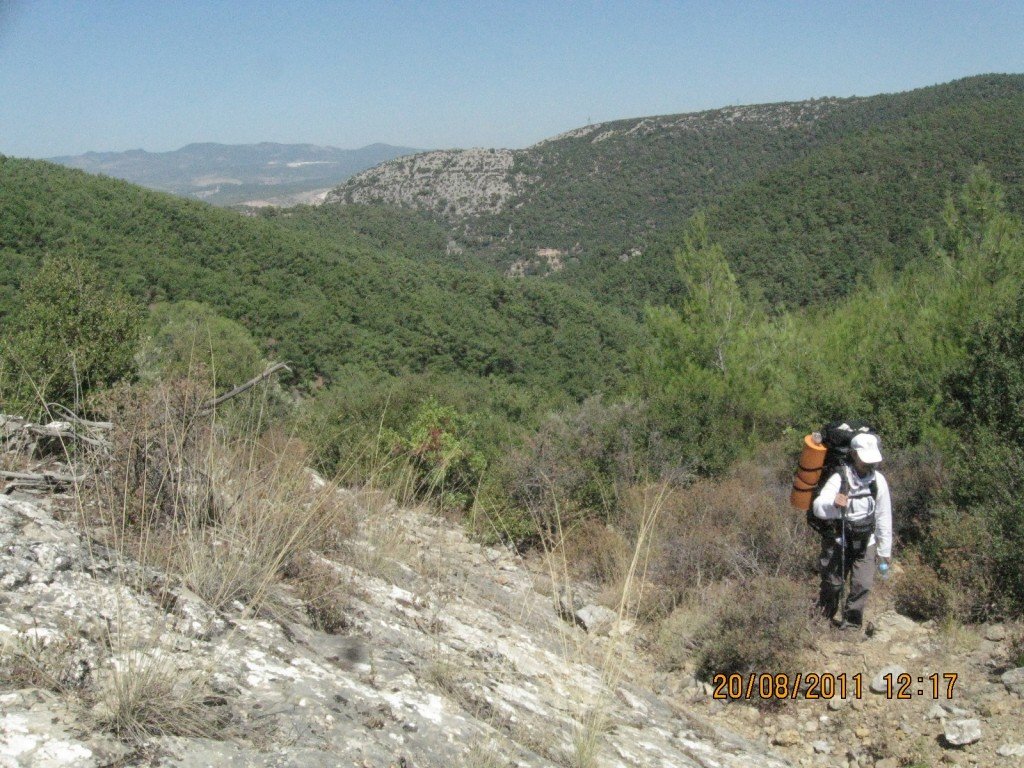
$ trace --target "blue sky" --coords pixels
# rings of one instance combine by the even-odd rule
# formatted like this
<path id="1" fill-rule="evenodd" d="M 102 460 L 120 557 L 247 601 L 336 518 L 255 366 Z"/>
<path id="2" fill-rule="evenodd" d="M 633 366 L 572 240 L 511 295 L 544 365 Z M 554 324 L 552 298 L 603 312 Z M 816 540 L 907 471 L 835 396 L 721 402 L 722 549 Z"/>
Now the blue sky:
<path id="1" fill-rule="evenodd" d="M 731 0 L 656 2 L 364 2 L 300 0 L 257 2 L 170 0 L 0 0 L 0 154 L 31 157 L 138 148 L 164 152 L 194 141 L 315 143 L 353 149 L 376 141 L 423 148 L 484 146 L 518 148 L 589 122 L 699 110 L 729 105 L 901 91 L 986 72 L 1024 72 L 1024 2 L 949 1 L 735 2 Z"/>

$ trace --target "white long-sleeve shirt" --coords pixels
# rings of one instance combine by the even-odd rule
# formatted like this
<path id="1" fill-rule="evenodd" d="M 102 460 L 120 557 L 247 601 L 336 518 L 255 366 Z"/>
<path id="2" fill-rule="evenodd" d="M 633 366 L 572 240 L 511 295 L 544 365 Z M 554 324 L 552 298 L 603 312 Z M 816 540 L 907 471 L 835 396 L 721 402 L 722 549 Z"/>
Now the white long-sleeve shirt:
<path id="1" fill-rule="evenodd" d="M 840 519 L 843 511 L 834 505 L 835 496 L 840 492 L 842 480 L 840 472 L 844 473 L 849 484 L 846 521 L 855 521 L 866 517 L 875 511 L 875 529 L 869 542 L 876 544 L 876 553 L 879 557 L 887 558 L 891 557 L 892 535 L 892 515 L 890 491 L 884 475 L 877 471 L 871 471 L 861 478 L 852 467 L 845 465 L 830 477 L 813 503 L 813 514 L 820 519 Z M 871 498 L 870 485 L 873 480 L 877 483 L 877 498 Z"/>

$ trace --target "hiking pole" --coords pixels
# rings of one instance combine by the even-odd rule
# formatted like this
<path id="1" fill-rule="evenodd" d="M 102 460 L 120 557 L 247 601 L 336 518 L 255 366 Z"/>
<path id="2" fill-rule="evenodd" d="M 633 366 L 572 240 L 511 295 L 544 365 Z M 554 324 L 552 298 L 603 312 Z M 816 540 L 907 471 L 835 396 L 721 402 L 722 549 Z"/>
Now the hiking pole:
<path id="1" fill-rule="evenodd" d="M 844 605 L 846 596 L 847 586 L 847 578 L 845 566 L 846 552 L 847 545 L 845 524 L 847 511 L 849 504 L 849 500 L 848 496 L 850 484 L 846 475 L 845 467 L 840 466 L 840 472 L 841 480 L 839 494 L 846 496 L 846 502 L 841 508 L 840 544 L 841 548 L 841 584 L 838 601 L 838 607 L 841 612 L 840 627 L 845 617 L 845 609 Z"/>

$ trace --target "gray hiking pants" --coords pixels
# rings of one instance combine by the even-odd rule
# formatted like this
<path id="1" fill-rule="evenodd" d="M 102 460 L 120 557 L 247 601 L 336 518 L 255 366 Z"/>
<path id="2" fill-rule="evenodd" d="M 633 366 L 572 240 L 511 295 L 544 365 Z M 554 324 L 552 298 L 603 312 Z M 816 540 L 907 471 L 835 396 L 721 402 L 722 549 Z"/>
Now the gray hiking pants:
<path id="1" fill-rule="evenodd" d="M 857 539 L 847 536 L 845 559 L 845 574 L 843 570 L 843 548 L 835 535 L 824 534 L 818 566 L 821 574 L 821 584 L 818 604 L 823 615 L 830 619 L 834 617 L 839 607 L 839 601 L 845 579 L 850 578 L 850 589 L 843 612 L 843 620 L 858 627 L 862 624 L 864 610 L 873 581 L 876 561 L 874 544 L 868 545 L 869 537 Z"/>

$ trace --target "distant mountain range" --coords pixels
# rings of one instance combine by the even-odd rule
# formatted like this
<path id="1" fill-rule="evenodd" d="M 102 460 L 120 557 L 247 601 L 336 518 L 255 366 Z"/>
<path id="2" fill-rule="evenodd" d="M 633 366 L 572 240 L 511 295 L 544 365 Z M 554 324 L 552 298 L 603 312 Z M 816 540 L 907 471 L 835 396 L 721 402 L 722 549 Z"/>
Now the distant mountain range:
<path id="1" fill-rule="evenodd" d="M 90 152 L 80 155 L 49 158 L 52 162 L 96 174 L 102 174 L 159 190 L 203 200 L 218 205 L 290 205 L 301 202 L 313 202 L 325 192 L 365 169 L 420 150 L 378 143 L 352 150 L 306 144 L 282 144 L 265 142 L 251 145 L 230 145 L 214 143 L 193 143 L 175 151 L 149 152 L 140 149 L 123 152 Z"/>

